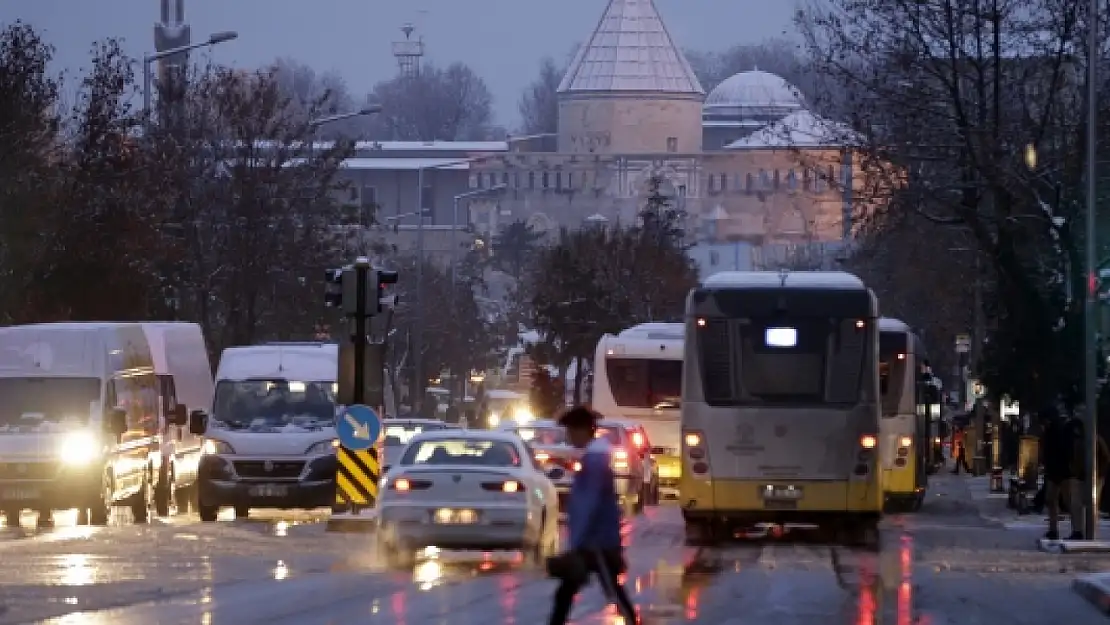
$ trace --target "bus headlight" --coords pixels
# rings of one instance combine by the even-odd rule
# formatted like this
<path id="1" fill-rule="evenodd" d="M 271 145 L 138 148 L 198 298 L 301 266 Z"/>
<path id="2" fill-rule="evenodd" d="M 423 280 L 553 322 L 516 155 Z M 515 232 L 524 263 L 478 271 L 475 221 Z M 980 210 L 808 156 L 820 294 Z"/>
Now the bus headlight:
<path id="1" fill-rule="evenodd" d="M 68 432 L 62 439 L 59 450 L 62 462 L 72 465 L 85 465 L 99 456 L 101 450 L 99 440 L 92 433 L 85 431 Z"/>
<path id="2" fill-rule="evenodd" d="M 514 420 L 519 423 L 527 423 L 532 421 L 536 418 L 530 409 L 523 407 L 519 407 L 514 410 Z"/>

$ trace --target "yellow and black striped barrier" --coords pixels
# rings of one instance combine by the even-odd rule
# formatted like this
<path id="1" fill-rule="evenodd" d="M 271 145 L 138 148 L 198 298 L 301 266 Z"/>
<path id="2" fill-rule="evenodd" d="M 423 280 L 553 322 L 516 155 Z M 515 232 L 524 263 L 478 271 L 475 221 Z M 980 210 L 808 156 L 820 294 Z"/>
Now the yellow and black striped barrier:
<path id="1" fill-rule="evenodd" d="M 378 497 L 378 486 L 381 473 L 378 450 L 374 447 L 363 450 L 352 450 L 340 445 L 337 449 L 336 501 L 337 508 L 350 508 L 355 510 L 374 507 Z"/>

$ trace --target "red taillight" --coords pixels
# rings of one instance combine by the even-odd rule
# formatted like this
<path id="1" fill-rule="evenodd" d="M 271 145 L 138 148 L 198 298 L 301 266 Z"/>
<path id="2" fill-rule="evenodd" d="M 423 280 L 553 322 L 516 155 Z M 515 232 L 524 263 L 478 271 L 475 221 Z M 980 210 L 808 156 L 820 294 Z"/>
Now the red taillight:
<path id="1" fill-rule="evenodd" d="M 394 481 L 393 486 L 394 490 L 402 491 L 406 491 L 410 490 L 411 486 L 410 481 L 404 478 L 400 478 Z"/>
<path id="2" fill-rule="evenodd" d="M 632 441 L 635 447 L 640 448 L 644 448 L 645 440 L 643 434 L 639 432 L 634 432 L 632 435 Z"/>
<path id="3" fill-rule="evenodd" d="M 484 490 L 497 492 L 510 493 L 516 493 L 524 491 L 523 486 L 520 482 L 509 480 L 511 481 L 497 482 L 486 482 L 481 485 Z"/>
<path id="4" fill-rule="evenodd" d="M 549 454 L 542 452 L 538 452 L 534 455 L 537 462 L 542 463 L 549 462 L 550 458 Z"/>
<path id="5" fill-rule="evenodd" d="M 425 490 L 432 486 L 432 482 L 425 480 L 411 480 L 408 478 L 401 477 L 394 480 L 389 486 L 390 489 L 397 491 Z"/>

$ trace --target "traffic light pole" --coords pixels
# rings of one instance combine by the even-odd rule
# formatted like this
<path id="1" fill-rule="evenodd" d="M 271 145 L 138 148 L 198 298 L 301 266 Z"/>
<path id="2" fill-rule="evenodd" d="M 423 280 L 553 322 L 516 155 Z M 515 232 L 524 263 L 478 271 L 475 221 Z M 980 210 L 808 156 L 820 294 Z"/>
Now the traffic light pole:
<path id="1" fill-rule="evenodd" d="M 353 373 L 355 384 L 352 390 L 352 403 L 357 405 L 366 403 L 365 390 L 365 384 L 366 376 L 365 365 L 367 346 L 369 339 L 368 335 L 369 315 L 374 313 L 368 309 L 367 303 L 369 286 L 368 281 L 370 270 L 369 260 L 362 258 L 358 258 L 354 266 L 356 281 L 356 304 L 353 339 L 354 368 Z"/>

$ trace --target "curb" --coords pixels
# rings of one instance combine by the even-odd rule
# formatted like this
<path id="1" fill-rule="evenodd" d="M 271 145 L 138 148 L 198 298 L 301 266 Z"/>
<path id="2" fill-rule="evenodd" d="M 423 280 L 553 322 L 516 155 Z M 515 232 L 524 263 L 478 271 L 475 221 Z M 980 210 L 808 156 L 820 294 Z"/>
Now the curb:
<path id="1" fill-rule="evenodd" d="M 1050 540 L 1042 538 L 1038 540 L 1038 546 L 1042 552 L 1069 554 L 1074 553 L 1110 553 L 1110 542 L 1106 541 L 1092 540 Z M 1110 574 L 1101 574 L 1108 578 L 1104 582 L 1110 585 Z"/>
<path id="2" fill-rule="evenodd" d="M 376 531 L 378 518 L 375 509 L 365 514 L 333 514 L 328 520 L 326 526 L 326 532 L 349 533 L 372 533 Z"/>
<path id="3" fill-rule="evenodd" d="M 1074 591 L 1092 604 L 1104 614 L 1110 615 L 1110 574 L 1102 573 L 1081 576 L 1075 579 L 1072 586 Z"/>

